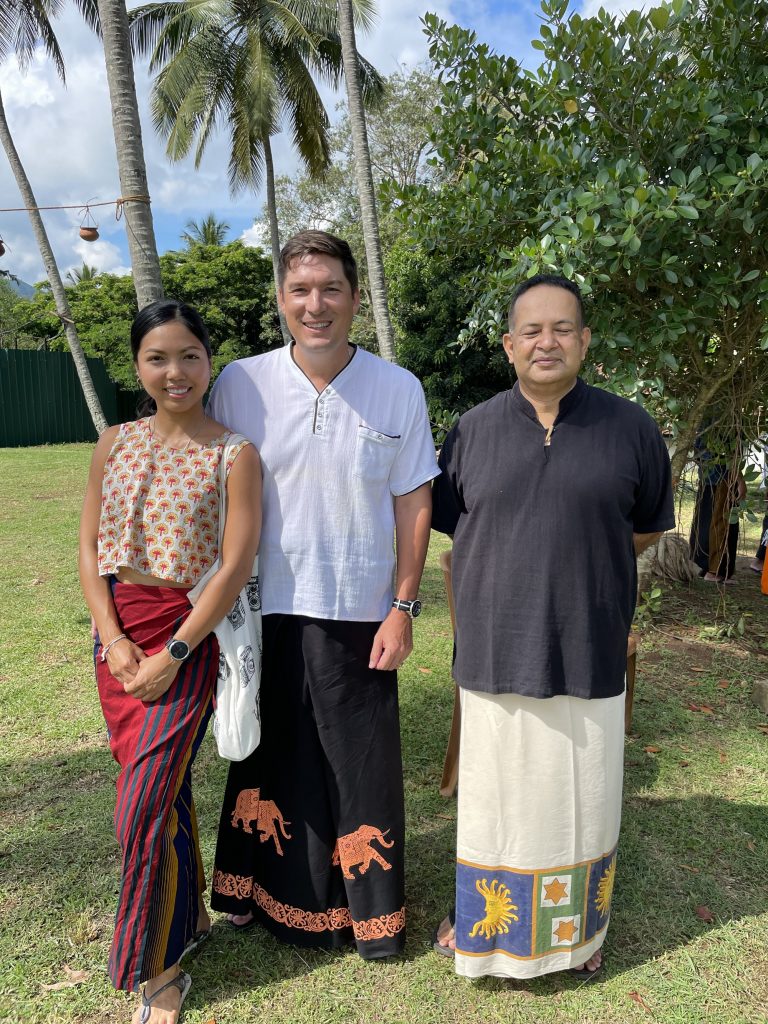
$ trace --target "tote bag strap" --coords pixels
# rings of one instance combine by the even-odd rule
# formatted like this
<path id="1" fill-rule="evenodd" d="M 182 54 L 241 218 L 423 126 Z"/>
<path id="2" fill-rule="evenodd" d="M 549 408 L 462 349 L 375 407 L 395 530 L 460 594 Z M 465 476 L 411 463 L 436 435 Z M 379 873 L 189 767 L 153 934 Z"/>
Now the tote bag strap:
<path id="1" fill-rule="evenodd" d="M 227 465 L 231 451 L 247 439 L 242 434 L 232 433 L 228 438 L 223 449 L 219 467 L 219 483 L 220 497 L 219 520 L 219 560 L 221 560 L 224 530 L 227 510 L 227 482 L 228 470 Z"/>

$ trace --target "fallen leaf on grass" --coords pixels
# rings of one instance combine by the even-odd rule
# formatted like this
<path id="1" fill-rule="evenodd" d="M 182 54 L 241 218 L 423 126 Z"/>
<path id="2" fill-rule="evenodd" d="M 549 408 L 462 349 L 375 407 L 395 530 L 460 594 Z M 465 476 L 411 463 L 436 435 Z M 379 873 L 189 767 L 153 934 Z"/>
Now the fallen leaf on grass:
<path id="1" fill-rule="evenodd" d="M 700 705 L 699 709 L 701 713 L 710 715 L 714 715 L 715 713 L 711 706 L 704 705 Z"/>
<path id="2" fill-rule="evenodd" d="M 690 671 L 697 673 L 704 673 L 708 670 L 705 667 L 701 666 L 691 666 Z"/>
<path id="3" fill-rule="evenodd" d="M 680 868 L 692 873 L 700 873 L 700 869 L 690 865 L 684 864 L 679 864 Z"/>
<path id="4" fill-rule="evenodd" d="M 713 914 L 709 908 L 705 905 L 701 905 L 696 908 L 696 916 L 706 923 L 712 923 L 715 919 Z"/>
<path id="5" fill-rule="evenodd" d="M 746 845 L 750 852 L 756 852 L 756 845 L 754 841 L 750 840 L 751 841 L 747 841 Z"/>
<path id="6" fill-rule="evenodd" d="M 679 766 L 685 768 L 687 768 L 690 764 L 690 762 L 686 760 L 683 760 L 679 761 Z"/>
<path id="7" fill-rule="evenodd" d="M 726 689 L 730 687 L 730 681 L 728 680 L 722 679 L 718 681 L 717 687 L 722 689 Z"/>
<path id="8" fill-rule="evenodd" d="M 694 703 L 690 702 L 685 706 L 690 710 L 696 712 L 700 711 L 700 706 Z"/>
<path id="9" fill-rule="evenodd" d="M 725 764 L 727 761 L 727 756 L 723 750 L 719 751 L 719 760 L 721 764 Z"/>
<path id="10" fill-rule="evenodd" d="M 419 672 L 423 674 L 432 674 L 432 670 L 429 668 L 423 667 L 419 667 Z"/>
<path id="11" fill-rule="evenodd" d="M 764 733 L 768 734 L 768 725 L 764 724 L 759 724 L 756 728 Z"/>
<path id="12" fill-rule="evenodd" d="M 632 991 L 628 993 L 630 999 L 634 1001 L 647 1012 L 650 1013 L 652 1012 L 640 993 L 636 991 Z"/>
<path id="13" fill-rule="evenodd" d="M 647 746 L 643 748 L 645 752 L 651 754 L 656 754 L 660 752 L 661 748 L 654 746 Z"/>
<path id="14" fill-rule="evenodd" d="M 74 970 L 68 965 L 64 963 L 63 968 L 65 974 L 68 979 L 76 984 L 79 984 L 90 979 L 90 972 L 82 970 Z"/>
<path id="15" fill-rule="evenodd" d="M 41 984 L 42 991 L 58 991 L 75 987 L 90 979 L 90 972 L 82 970 L 75 970 L 64 963 L 63 970 L 68 980 L 50 984 Z"/>

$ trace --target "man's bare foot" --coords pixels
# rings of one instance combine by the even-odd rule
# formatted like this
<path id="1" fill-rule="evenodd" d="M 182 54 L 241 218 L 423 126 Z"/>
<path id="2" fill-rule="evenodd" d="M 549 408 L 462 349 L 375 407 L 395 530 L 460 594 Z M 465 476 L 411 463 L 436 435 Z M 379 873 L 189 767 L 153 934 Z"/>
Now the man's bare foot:
<path id="1" fill-rule="evenodd" d="M 143 996 L 132 1017 L 132 1024 L 178 1024 L 181 1006 L 191 983 L 188 975 L 182 974 L 177 963 L 155 978 L 151 979 L 145 983 Z M 181 985 L 182 979 L 186 979 L 185 983 Z"/>
<path id="2" fill-rule="evenodd" d="M 603 960 L 602 949 L 597 949 L 590 958 L 579 967 L 571 968 L 569 973 L 580 980 L 585 982 L 589 981 L 599 973 L 603 965 Z"/>
<path id="3" fill-rule="evenodd" d="M 579 967 L 575 968 L 577 970 L 586 970 L 593 972 L 599 969 L 602 965 L 602 949 L 600 948 L 594 952 L 591 958 Z"/>
<path id="4" fill-rule="evenodd" d="M 704 581 L 711 582 L 722 583 L 724 578 L 711 572 L 706 572 L 703 577 Z"/>
<path id="5" fill-rule="evenodd" d="M 229 914 L 225 917 L 228 922 L 235 930 L 248 928 L 252 924 L 254 923 L 254 915 L 251 911 L 246 914 Z"/>
<path id="6" fill-rule="evenodd" d="M 435 944 L 446 951 L 446 955 L 451 955 L 447 951 L 455 952 L 456 947 L 455 934 L 455 927 L 451 924 L 450 917 L 446 917 L 439 925 L 435 937 Z"/>
<path id="7" fill-rule="evenodd" d="M 764 564 L 765 563 L 755 558 L 749 563 L 749 567 L 754 573 L 760 574 L 763 572 Z"/>

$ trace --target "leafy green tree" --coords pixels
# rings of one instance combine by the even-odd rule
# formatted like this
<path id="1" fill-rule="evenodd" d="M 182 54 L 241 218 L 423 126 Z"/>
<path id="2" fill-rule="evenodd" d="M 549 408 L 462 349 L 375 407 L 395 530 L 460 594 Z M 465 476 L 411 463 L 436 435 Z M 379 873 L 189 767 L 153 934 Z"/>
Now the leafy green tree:
<path id="1" fill-rule="evenodd" d="M 5 279 L 0 279 L 0 348 L 26 348 L 35 347 L 34 341 L 27 332 L 27 322 L 29 318 L 28 301 L 21 299 L 10 284 Z"/>
<path id="2" fill-rule="evenodd" d="M 311 174 L 320 174 L 329 163 L 328 119 L 315 79 L 336 87 L 341 79 L 342 61 L 336 7 L 332 0 L 254 0 L 250 3 L 219 0 L 165 0 L 148 4 L 132 12 L 132 37 L 137 52 L 150 57 L 150 70 L 158 73 L 152 99 L 155 127 L 168 141 L 167 152 L 172 161 L 183 159 L 194 147 L 196 168 L 213 133 L 224 125 L 230 134 L 229 183 L 233 195 L 245 188 L 257 191 L 265 178 L 275 284 L 281 239 L 275 210 L 272 138 L 287 124 L 301 159 Z M 378 94 L 381 82 L 375 69 L 364 61 L 361 70 L 364 95 L 368 101 Z M 369 23 L 373 7 L 372 0 L 355 0 L 355 13 L 361 25 Z M 284 340 L 290 340 L 283 324 Z"/>
<path id="3" fill-rule="evenodd" d="M 768 6 L 764 0 L 697 0 L 614 17 L 602 10 L 595 18 L 568 17 L 566 0 L 546 0 L 539 48 L 545 62 L 534 72 L 478 43 L 474 34 L 426 15 L 431 57 L 440 69 L 442 118 L 434 141 L 444 180 L 441 188 L 417 186 L 399 191 L 404 215 L 416 239 L 429 249 L 450 253 L 475 269 L 463 282 L 477 297 L 463 340 L 497 347 L 508 295 L 518 281 L 539 271 L 558 271 L 578 281 L 590 295 L 593 376 L 609 387 L 642 400 L 679 435 L 672 466 L 679 477 L 697 427 L 711 408 L 740 402 L 742 423 L 756 412 L 768 389 L 766 309 L 768 290 Z"/>
<path id="4" fill-rule="evenodd" d="M 220 246 L 195 245 L 191 249 L 165 253 L 160 258 L 164 293 L 198 308 L 210 331 L 215 375 L 232 359 L 259 353 L 281 343 L 271 279 L 271 262 L 257 249 L 249 248 L 238 241 Z M 128 390 L 136 389 L 136 379 L 130 351 L 130 325 L 139 307 L 131 277 L 103 273 L 83 280 L 67 289 L 71 311 L 87 355 L 103 358 L 110 376 Z M 61 328 L 49 287 L 37 287 L 34 299 L 16 303 L 25 308 L 26 334 L 37 347 L 62 348 Z"/>
<path id="5" fill-rule="evenodd" d="M 219 246 L 223 245 L 230 228 L 229 224 L 216 218 L 212 210 L 202 221 L 198 222 L 192 219 L 187 222 L 185 232 L 180 236 L 182 241 L 186 243 L 188 247 L 199 244 Z"/>
<path id="6" fill-rule="evenodd" d="M 387 254 L 386 264 L 397 344 L 398 361 L 418 377 L 424 389 L 433 430 L 438 444 L 462 412 L 511 386 L 510 366 L 500 345 L 492 354 L 477 346 L 459 346 L 458 338 L 462 324 L 472 306 L 471 295 L 458 285 L 467 275 L 467 268 L 451 257 L 441 257 L 400 240 Z"/>
<path id="7" fill-rule="evenodd" d="M 245 246 L 240 240 L 221 246 L 197 245 L 183 251 L 167 253 L 160 257 L 166 293 L 195 306 L 205 321 L 211 335 L 214 373 L 218 373 L 231 360 L 263 352 L 282 342 L 273 291 L 271 261 L 259 249 Z"/>

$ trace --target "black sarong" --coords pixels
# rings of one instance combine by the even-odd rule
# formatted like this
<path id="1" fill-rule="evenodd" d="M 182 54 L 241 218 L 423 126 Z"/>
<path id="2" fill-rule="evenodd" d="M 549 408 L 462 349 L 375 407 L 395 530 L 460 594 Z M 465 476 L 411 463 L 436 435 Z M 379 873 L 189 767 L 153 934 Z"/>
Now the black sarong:
<path id="1" fill-rule="evenodd" d="M 262 740 L 254 755 L 230 766 L 219 832 L 213 880 L 212 908 L 239 915 L 251 912 L 276 938 L 296 945 L 335 948 L 354 940 L 360 955 L 368 960 L 400 953 L 405 941 L 404 880 L 404 809 L 396 673 L 368 669 L 368 659 L 378 623 L 321 620 L 274 613 L 263 618 L 264 651 L 261 684 Z"/>

